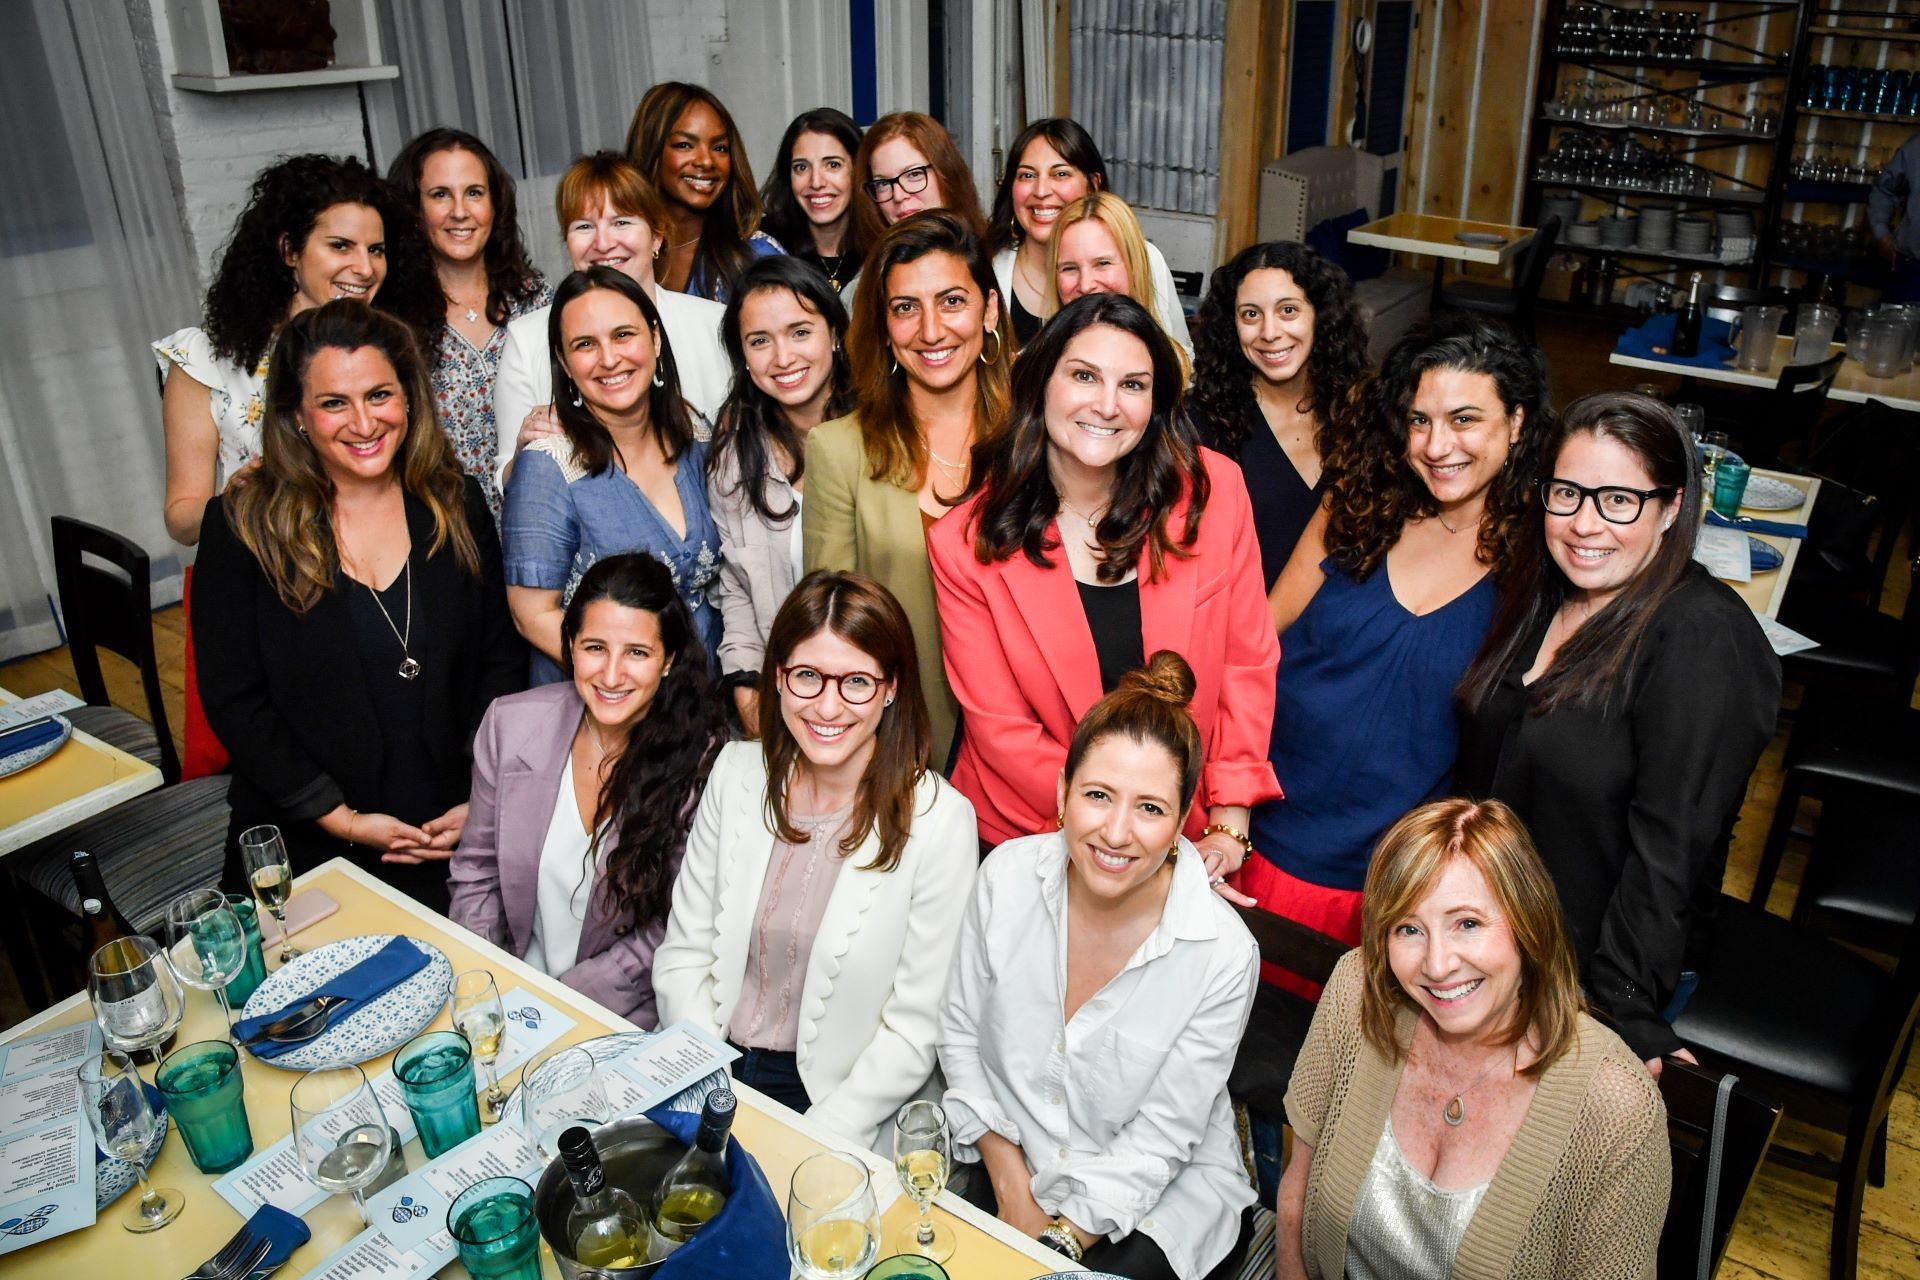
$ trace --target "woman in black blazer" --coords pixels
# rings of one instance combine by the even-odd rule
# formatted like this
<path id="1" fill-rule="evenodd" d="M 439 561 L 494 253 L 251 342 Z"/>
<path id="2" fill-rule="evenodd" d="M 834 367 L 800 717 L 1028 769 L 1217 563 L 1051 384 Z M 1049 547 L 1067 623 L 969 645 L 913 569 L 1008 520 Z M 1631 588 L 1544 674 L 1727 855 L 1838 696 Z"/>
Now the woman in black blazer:
<path id="1" fill-rule="evenodd" d="M 226 886 L 242 890 L 237 834 L 262 822 L 280 826 L 297 873 L 340 853 L 437 911 L 448 907 L 446 863 L 465 823 L 472 734 L 493 698 L 524 687 L 525 654 L 507 610 L 498 543 L 481 488 L 463 473 L 434 419 L 426 366 L 405 327 L 358 302 L 341 300 L 293 316 L 278 335 L 269 367 L 262 464 L 208 504 L 196 572 L 193 617 L 207 718 L 234 758 Z"/>

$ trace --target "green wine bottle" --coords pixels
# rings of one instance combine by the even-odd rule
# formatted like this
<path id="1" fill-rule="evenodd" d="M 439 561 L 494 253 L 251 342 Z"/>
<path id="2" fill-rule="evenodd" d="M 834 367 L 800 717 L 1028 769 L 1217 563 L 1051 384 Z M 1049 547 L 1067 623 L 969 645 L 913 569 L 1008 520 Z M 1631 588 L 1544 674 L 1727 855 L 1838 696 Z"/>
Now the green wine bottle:
<path id="1" fill-rule="evenodd" d="M 640 1266 L 648 1261 L 646 1227 L 637 1205 L 628 1193 L 607 1183 L 602 1163 L 588 1129 L 577 1124 L 563 1131 L 558 1142 L 559 1153 L 575 1193 L 575 1202 L 567 1216 L 566 1233 L 574 1260 L 589 1268 L 619 1268 Z"/>
<path id="2" fill-rule="evenodd" d="M 664 1177 L 655 1196 L 650 1223 L 649 1254 L 656 1263 L 691 1240 L 704 1225 L 719 1213 L 726 1201 L 730 1186 L 725 1167 L 725 1149 L 737 1106 L 736 1096 L 724 1087 L 707 1094 L 695 1143 Z"/>

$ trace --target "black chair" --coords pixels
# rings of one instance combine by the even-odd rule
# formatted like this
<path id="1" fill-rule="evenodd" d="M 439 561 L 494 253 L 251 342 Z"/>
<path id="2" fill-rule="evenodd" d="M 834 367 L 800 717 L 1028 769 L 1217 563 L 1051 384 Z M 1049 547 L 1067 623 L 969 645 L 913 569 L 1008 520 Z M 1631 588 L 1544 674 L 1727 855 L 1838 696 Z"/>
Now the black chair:
<path id="1" fill-rule="evenodd" d="M 1920 913 L 1920 802 L 1843 792 L 1825 800 L 1794 909 L 1793 922 L 1873 950 L 1894 953 Z"/>
<path id="2" fill-rule="evenodd" d="M 1709 1280 L 1719 1266 L 1736 1219 L 1777 1128 L 1782 1109 L 1733 1075 L 1714 1072 L 1670 1057 L 1665 1063 L 1658 1083 L 1666 1107 L 1673 1172 L 1668 1213 L 1659 1244 L 1657 1275 L 1663 1280 Z"/>
<path id="3" fill-rule="evenodd" d="M 1739 421 L 1736 433 L 1743 459 L 1755 465 L 1772 465 L 1778 458 L 1781 446 L 1790 442 L 1811 443 L 1833 382 L 1846 359 L 1843 351 L 1817 363 L 1785 366 L 1773 390 L 1764 397 L 1763 406 L 1751 405 Z"/>
<path id="4" fill-rule="evenodd" d="M 1561 223 L 1557 215 L 1544 220 L 1531 239 L 1514 257 L 1513 283 L 1510 287 L 1471 279 L 1456 279 L 1442 286 L 1439 306 L 1509 319 L 1519 334 L 1530 342 L 1535 339 L 1535 311 L 1545 272 L 1555 250 Z"/>
<path id="5" fill-rule="evenodd" d="M 1316 1006 L 1304 997 L 1263 982 L 1258 986 L 1254 1007 L 1229 1080 L 1229 1095 L 1277 1125 L 1285 1123 L 1284 1097 Z M 1255 908 L 1237 907 L 1237 911 L 1259 946 L 1261 959 L 1324 986 L 1338 961 L 1350 948 L 1341 941 L 1288 918 Z"/>
<path id="6" fill-rule="evenodd" d="M 1774 1160 L 1837 1179 L 1838 1189 L 1831 1227 L 1829 1269 L 1834 1280 L 1855 1276 L 1864 1187 L 1885 1184 L 1888 1109 L 1904 1068 L 1920 997 L 1920 925 L 1909 926 L 1901 945 L 1897 969 L 1891 974 L 1852 950 L 1757 907 L 1723 896 L 1698 988 L 1673 1026 L 1676 1034 L 1710 1067 L 1734 1072 L 1762 1092 L 1780 1098 L 1793 1119 L 1844 1135 L 1843 1154 L 1839 1162 L 1773 1147 Z"/>
<path id="7" fill-rule="evenodd" d="M 1920 677 L 1920 589 L 1910 590 L 1902 615 L 1887 614 L 1876 607 L 1880 591 L 1870 562 L 1836 583 L 1836 589 L 1815 589 L 1801 596 L 1798 569 L 1779 620 L 1819 643 L 1817 647 L 1783 657 L 1783 674 L 1804 686 L 1800 714 L 1807 715 L 1818 703 L 1837 698 L 1852 697 L 1903 708 L 1910 702 L 1916 679 Z M 1846 598 L 1854 589 L 1870 593 L 1873 603 Z M 1909 565 L 1920 578 L 1920 557 Z M 1892 531 L 1883 531 L 1881 540 L 1891 543 Z"/>

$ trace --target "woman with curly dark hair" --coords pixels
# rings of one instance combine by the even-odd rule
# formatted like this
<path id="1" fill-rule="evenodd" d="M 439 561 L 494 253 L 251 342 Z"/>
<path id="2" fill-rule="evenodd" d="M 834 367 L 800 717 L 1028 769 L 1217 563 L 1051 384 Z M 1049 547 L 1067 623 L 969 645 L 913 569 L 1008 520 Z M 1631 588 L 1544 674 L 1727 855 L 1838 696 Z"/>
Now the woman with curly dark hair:
<path id="1" fill-rule="evenodd" d="M 437 277 L 446 298 L 445 322 L 439 330 L 433 384 L 437 417 L 465 471 L 483 483 L 497 521 L 501 494 L 494 472 L 496 437 L 492 395 L 510 320 L 546 304 L 552 294 L 530 260 L 520 234 L 513 179 L 481 140 L 460 130 L 442 127 L 429 130 L 408 143 L 389 168 L 388 181 L 420 210 Z"/>
<path id="2" fill-rule="evenodd" d="M 709 503 L 721 541 L 720 601 L 722 636 L 718 650 L 722 681 L 730 687 L 743 726 L 751 737 L 757 732 L 759 675 L 771 620 L 801 575 L 803 556 L 800 520 L 808 435 L 821 422 L 846 415 L 853 407 L 851 373 L 844 346 L 848 320 L 838 294 L 816 268 L 799 257 L 779 256 L 758 260 L 744 271 L 727 306 L 722 336 L 733 367 L 733 388 L 706 460 Z"/>
<path id="3" fill-rule="evenodd" d="M 290 316 L 340 297 L 368 301 L 404 322 L 429 354 L 443 319 L 444 303 L 416 213 L 358 159 L 296 154 L 260 172 L 219 261 L 205 300 L 203 326 L 186 328 L 152 344 L 165 381 L 163 404 L 167 467 L 164 519 L 176 543 L 195 545 L 207 502 L 234 474 L 261 457 L 267 356 L 276 332 Z"/>
<path id="4" fill-rule="evenodd" d="M 791 122 L 781 140 L 771 171 L 761 191 L 765 229 L 791 253 L 817 267 L 836 293 L 851 283 L 859 272 L 861 257 L 853 242 L 854 159 L 860 148 L 862 130 L 849 116 L 835 108 L 822 107 L 803 112 Z"/>
<path id="5" fill-rule="evenodd" d="M 1287 798 L 1255 808 L 1251 833 L 1254 850 L 1239 884 L 1264 907 L 1351 943 L 1359 938 L 1360 894 L 1370 851 L 1384 830 L 1406 810 L 1448 791 L 1458 748 L 1453 693 L 1493 619 L 1496 578 L 1513 566 L 1527 527 L 1540 441 L 1551 428 L 1544 357 L 1501 323 L 1454 315 L 1422 325 L 1395 346 L 1366 388 L 1358 428 L 1268 602 L 1282 643 L 1269 756 Z"/>
<path id="6" fill-rule="evenodd" d="M 1147 307 L 1122 293 L 1079 298 L 1052 317 L 1014 367 L 1012 403 L 1004 429 L 975 447 L 972 496 L 927 536 L 948 677 L 962 708 L 962 737 L 952 781 L 974 804 L 983 840 L 991 844 L 1037 833 L 1053 818 L 1061 769 L 1078 719 L 1158 649 L 1178 651 L 1198 682 L 1190 709 L 1205 745 L 1198 806 L 1173 816 L 1197 846 L 1216 891 L 1243 860 L 1249 807 L 1281 794 L 1265 756 L 1278 647 L 1267 625 L 1250 508 L 1239 470 L 1217 454 L 1196 448 L 1179 425 L 1182 372 L 1174 346 Z"/>
<path id="7" fill-rule="evenodd" d="M 718 97 L 704 87 L 681 82 L 662 82 L 650 88 L 637 106 L 626 137 L 627 156 L 658 189 L 667 204 L 666 241 L 656 275 L 662 287 L 723 303 L 730 297 L 734 277 L 754 258 L 785 252 L 781 244 L 760 229 L 761 207 L 748 159 L 732 117 Z"/>
<path id="8" fill-rule="evenodd" d="M 1367 321 L 1347 274 L 1337 265 L 1299 242 L 1269 242 L 1250 246 L 1214 272 L 1196 320 L 1194 374 L 1187 409 L 1201 441 L 1238 461 L 1247 476 L 1267 588 L 1272 589 L 1322 496 L 1329 462 L 1356 433 L 1359 388 L 1369 369 Z"/>
<path id="9" fill-rule="evenodd" d="M 449 917 L 645 1028 L 655 1026 L 651 959 L 662 938 L 688 829 L 709 769 L 725 737 L 705 653 L 668 568 L 650 555 L 635 553 L 603 558 L 584 574 L 566 610 L 561 637 L 570 679 L 494 701 L 476 735 L 468 822 L 451 870 L 453 894 Z"/>

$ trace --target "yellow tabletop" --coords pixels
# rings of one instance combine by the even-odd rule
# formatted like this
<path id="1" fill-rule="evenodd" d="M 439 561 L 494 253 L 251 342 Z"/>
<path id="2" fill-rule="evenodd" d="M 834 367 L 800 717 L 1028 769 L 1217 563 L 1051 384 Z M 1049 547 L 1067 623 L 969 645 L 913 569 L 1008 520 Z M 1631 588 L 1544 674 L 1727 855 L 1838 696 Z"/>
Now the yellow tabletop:
<path id="1" fill-rule="evenodd" d="M 1755 572 L 1747 583 L 1727 582 L 1755 612 L 1770 618 L 1777 617 L 1804 539 L 1786 538 L 1764 533 L 1750 534 L 1780 551 L 1785 559 L 1778 570 L 1764 573 Z M 1756 468 L 1752 472 L 1753 477 L 1771 477 L 1803 490 L 1806 496 L 1801 505 L 1789 510 L 1765 511 L 1742 506 L 1740 515 L 1780 523 L 1806 525 L 1822 481 L 1816 477 Z M 1703 520 L 1710 503 L 1703 503 Z"/>
<path id="2" fill-rule="evenodd" d="M 1353 243 L 1416 254 L 1494 265 L 1504 265 L 1534 236 L 1534 228 L 1401 211 L 1349 231 L 1346 238 Z M 1468 243 L 1457 238 L 1464 234 L 1471 236 L 1497 236 L 1502 243 Z"/>
<path id="3" fill-rule="evenodd" d="M 77 729 L 68 741 L 45 760 L 0 781 L 0 855 L 4 855 L 101 812 L 130 797 L 158 788 L 163 780 L 158 769 Z M 15 696 L 0 689 L 0 702 L 16 702 Z"/>
<path id="4" fill-rule="evenodd" d="M 77 1280 L 134 1274 L 168 1279 L 185 1275 L 214 1254 L 243 1221 L 211 1187 L 216 1178 L 197 1172 L 177 1135 L 171 1133 L 149 1172 L 153 1183 L 185 1193 L 186 1207 L 174 1222 L 150 1236 L 129 1235 L 117 1222 L 124 1203 L 110 1207 L 93 1226 L 31 1247 L 0 1261 L 0 1272 L 12 1280 L 44 1277 Z M 298 945 L 307 950 L 340 938 L 373 933 L 400 933 L 430 942 L 445 952 L 456 971 L 487 967 L 504 992 L 517 985 L 529 988 L 577 1020 L 560 1045 L 634 1028 L 632 1023 L 397 892 L 342 859 L 335 859 L 298 878 L 295 891 L 318 890 L 338 901 L 341 910 L 295 935 Z M 956 1280 L 1029 1280 L 1050 1272 L 1076 1269 L 1064 1259 L 944 1191 L 933 1211 L 954 1230 L 957 1251 L 947 1267 Z M 782 1202 L 793 1170 L 805 1158 L 827 1148 L 855 1152 L 854 1145 L 745 1085 L 734 1085 L 741 1102 L 733 1132 L 759 1163 Z M 290 1132 L 289 1095 L 296 1074 L 248 1058 L 244 1059 L 245 1101 L 257 1152 Z M 363 1229 L 350 1199 L 335 1195 L 304 1216 L 313 1236 L 275 1276 L 301 1276 L 332 1254 Z M 0 1036 L 3 1042 L 90 1019 L 87 997 L 80 993 Z M 888 1228 L 911 1212 L 889 1162 L 856 1150 L 868 1163 Z M 188 990 L 187 1011 L 176 1044 L 219 1036 L 219 1012 L 210 994 Z M 417 1170 L 426 1160 L 415 1139 L 407 1144 L 409 1166 Z M 363 1064 L 370 1077 L 389 1068 L 391 1054 Z M 560 1271 L 542 1246 L 544 1275 L 557 1278 Z M 439 1274 L 458 1277 L 468 1274 L 456 1261 Z M 518 1073 L 507 1073 L 502 1086 L 512 1089 Z M 432 1026 L 448 1026 L 444 1011 Z"/>
<path id="5" fill-rule="evenodd" d="M 1626 367 L 1679 375 L 1700 380 L 1770 390 L 1777 385 L 1781 372 L 1788 366 L 1793 339 L 1783 335 L 1776 339 L 1773 355 L 1766 369 L 1750 370 L 1728 365 L 1703 366 L 1658 358 L 1629 355 L 1614 350 L 1609 362 Z M 1900 412 L 1920 412 L 1920 365 L 1890 378 L 1871 377 L 1860 362 L 1849 356 L 1842 364 L 1828 395 L 1829 399 L 1862 404 L 1876 401 Z M 1838 343 L 1829 347 L 1829 354 L 1838 354 L 1844 349 Z"/>

